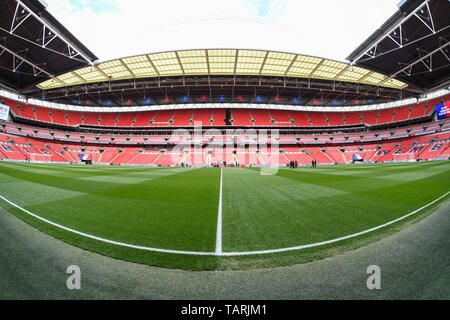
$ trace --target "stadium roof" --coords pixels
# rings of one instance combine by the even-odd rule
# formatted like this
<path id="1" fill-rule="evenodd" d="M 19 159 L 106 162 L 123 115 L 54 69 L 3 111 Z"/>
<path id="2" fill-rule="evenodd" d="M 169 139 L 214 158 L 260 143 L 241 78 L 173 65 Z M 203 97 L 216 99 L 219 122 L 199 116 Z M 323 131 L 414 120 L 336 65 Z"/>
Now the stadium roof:
<path id="1" fill-rule="evenodd" d="M 151 78 L 181 76 L 216 76 L 220 75 L 235 76 L 262 76 L 296 78 L 317 79 L 342 82 L 358 83 L 396 89 L 404 89 L 409 85 L 395 79 L 389 79 L 386 75 L 342 62 L 316 57 L 290 53 L 258 50 L 236 49 L 197 49 L 165 52 L 148 54 L 118 59 L 96 64 L 65 73 L 57 77 L 41 82 L 37 87 L 43 90 L 93 83 L 142 78 Z"/>
<path id="2" fill-rule="evenodd" d="M 2 0 L 0 6 L 0 85 L 11 90 L 20 91 L 62 73 L 92 64 L 98 58 L 93 54 L 47 11 L 45 3 L 37 0 Z"/>
<path id="3" fill-rule="evenodd" d="M 4 0 L 0 14 L 0 34 L 5 35 L 0 41 L 0 85 L 27 97 L 56 103 L 105 107 L 121 107 L 196 103 L 266 103 L 314 106 L 333 106 L 383 103 L 419 96 L 423 91 L 409 81 L 401 81 L 373 65 L 368 67 L 317 57 L 285 52 L 244 49 L 195 49 L 145 54 L 96 63 L 97 58 L 53 17 L 47 12 L 44 4 L 37 0 Z"/>
<path id="4" fill-rule="evenodd" d="M 450 85 L 450 54 L 449 50 L 450 42 L 450 2 L 446 0 L 406 0 L 399 3 L 399 10 L 354 51 L 347 58 L 353 65 L 378 71 L 389 76 L 385 81 L 396 79 L 408 83 L 424 92 L 438 89 Z"/>

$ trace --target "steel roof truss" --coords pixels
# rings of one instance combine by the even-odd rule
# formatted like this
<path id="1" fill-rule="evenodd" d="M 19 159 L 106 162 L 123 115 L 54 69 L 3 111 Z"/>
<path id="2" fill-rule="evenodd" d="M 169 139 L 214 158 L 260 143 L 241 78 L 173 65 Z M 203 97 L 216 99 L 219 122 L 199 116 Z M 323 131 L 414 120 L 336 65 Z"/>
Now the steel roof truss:
<path id="1" fill-rule="evenodd" d="M 21 6 L 20 2 L 18 2 L 16 6 L 16 7 L 12 22 L 11 21 L 10 34 L 11 34 L 26 20 L 31 16 L 31 13 L 26 10 L 25 7 Z"/>
<path id="2" fill-rule="evenodd" d="M 355 58 L 352 62 L 353 65 L 358 62 L 362 58 L 367 56 L 373 59 L 384 52 L 380 51 L 377 52 L 378 46 L 381 43 L 387 38 L 389 38 L 397 44 L 398 48 L 402 48 L 404 44 L 404 40 L 401 26 L 408 21 L 411 17 L 415 16 L 429 29 L 432 34 L 435 34 L 436 32 L 434 25 L 433 18 L 428 4 L 429 0 L 425 0 L 424 2 L 413 11 L 406 17 L 397 24 L 392 27 L 385 35 L 378 40 L 368 49 Z M 397 30 L 401 30 L 398 35 L 393 33 L 397 33 Z"/>
<path id="3" fill-rule="evenodd" d="M 417 59 L 411 63 L 410 63 L 387 78 L 381 82 L 379 83 L 381 84 L 393 78 L 399 74 L 404 73 L 407 69 L 411 76 L 411 73 L 412 67 L 419 63 L 423 63 L 427 68 L 430 71 L 432 71 L 432 56 L 438 52 L 442 52 L 442 49 L 450 45 L 450 42 L 444 42 L 446 43 L 442 45 L 436 49 Z M 426 60 L 427 60 L 429 57 L 428 64 Z"/>
<path id="4" fill-rule="evenodd" d="M 16 53 L 1 44 L 0 45 L 0 49 L 3 49 L 1 53 L 7 52 L 13 56 L 13 67 L 12 72 L 16 72 L 20 66 L 24 63 L 30 65 L 33 69 L 35 73 L 39 70 L 39 73 L 44 73 L 48 76 L 54 79 L 54 75 L 53 75 L 36 64 L 30 61 L 23 57 L 19 54 L 20 52 Z"/>
<path id="5" fill-rule="evenodd" d="M 65 38 L 60 35 L 49 25 L 40 17 L 30 9 L 20 0 L 15 0 L 17 4 L 13 20 L 10 28 L 9 33 L 39 46 L 42 48 L 52 50 L 50 51 L 56 52 L 65 56 L 71 59 L 77 59 L 75 60 L 86 62 L 92 65 L 92 63 L 89 58 L 73 47 Z M 36 39 L 32 38 L 31 36 L 26 38 L 22 36 L 15 33 L 18 29 L 21 24 L 31 16 L 42 26 L 42 38 Z M 61 40 L 66 46 L 62 51 L 57 51 L 53 49 L 49 49 L 47 46 L 55 39 Z M 78 57 L 82 58 L 82 60 L 76 58 Z"/>
<path id="6" fill-rule="evenodd" d="M 424 25 L 428 27 L 433 34 L 437 33 L 436 32 L 434 25 L 433 18 L 427 1 L 424 6 L 423 4 L 419 9 L 421 10 L 417 10 L 414 12 L 414 16 L 416 16 Z M 423 10 L 423 7 L 426 7 L 426 11 Z"/>
<path id="7" fill-rule="evenodd" d="M 399 48 L 403 47 L 403 36 L 402 25 L 401 25 L 397 28 L 399 29 L 394 30 L 393 33 L 388 35 L 388 36 Z"/>
<path id="8" fill-rule="evenodd" d="M 50 30 L 47 34 L 47 28 L 44 24 L 42 31 L 42 39 L 38 39 L 38 40 L 42 40 L 42 42 L 41 46 L 44 48 L 46 48 L 50 42 L 52 42 L 56 37 L 57 39 L 57 35 L 52 33 Z"/>

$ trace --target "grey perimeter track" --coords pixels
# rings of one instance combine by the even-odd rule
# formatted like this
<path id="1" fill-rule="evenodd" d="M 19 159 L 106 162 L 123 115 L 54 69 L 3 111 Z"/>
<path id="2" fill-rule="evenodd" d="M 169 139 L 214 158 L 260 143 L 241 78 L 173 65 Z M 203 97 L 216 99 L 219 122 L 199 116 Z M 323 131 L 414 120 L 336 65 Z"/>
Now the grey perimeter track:
<path id="1" fill-rule="evenodd" d="M 189 271 L 165 269 L 121 261 L 83 250 L 56 239 L 30 226 L 0 207 L 0 299 L 263 299 L 450 299 L 450 201 L 446 200 L 432 214 L 392 235 L 361 248 L 315 262 L 271 269 L 243 271 Z M 68 275 L 65 271 L 69 265 L 78 265 L 81 270 L 81 290 L 68 290 L 66 286 Z M 381 269 L 381 290 L 367 290 L 366 281 L 369 276 L 366 272 L 369 265 L 378 265 Z"/>

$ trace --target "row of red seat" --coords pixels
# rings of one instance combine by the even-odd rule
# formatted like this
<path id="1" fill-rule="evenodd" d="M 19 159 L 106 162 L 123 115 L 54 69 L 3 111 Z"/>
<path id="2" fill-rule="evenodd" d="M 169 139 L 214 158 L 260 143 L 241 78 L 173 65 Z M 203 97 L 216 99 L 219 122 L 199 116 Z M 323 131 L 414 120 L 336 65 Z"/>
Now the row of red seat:
<path id="1" fill-rule="evenodd" d="M 191 137 L 180 134 L 175 131 L 170 134 L 153 134 L 149 133 L 142 135 L 134 135 L 130 132 L 126 134 L 121 133 L 115 134 L 98 134 L 80 131 L 76 132 L 50 128 L 0 121 L 0 131 L 14 135 L 41 138 L 39 139 L 81 142 L 87 144 L 120 145 L 143 144 L 154 144 L 179 143 L 183 140 L 188 143 L 200 143 L 204 144 L 231 143 L 241 144 L 247 140 L 259 138 L 259 143 L 265 143 L 267 138 L 260 133 L 256 136 L 255 130 L 235 130 L 232 127 L 226 130 L 224 135 L 218 134 L 214 132 L 206 132 L 201 136 L 195 135 Z M 402 138 L 410 136 L 416 136 L 420 138 L 421 135 L 450 130 L 450 119 L 445 120 L 433 121 L 422 124 L 417 124 L 405 126 L 398 128 L 389 128 L 381 130 L 372 130 L 364 132 L 337 132 L 333 133 L 319 132 L 288 134 L 279 134 L 277 142 L 280 144 L 331 144 L 364 143 L 376 141 L 382 141 Z M 193 140 L 185 140 L 191 138 Z"/>
<path id="2" fill-rule="evenodd" d="M 44 141 L 32 138 L 0 133 L 0 159 L 61 162 L 80 162 L 78 154 L 88 154 L 94 163 L 111 163 L 119 165 L 156 165 L 171 166 L 183 163 L 191 165 L 207 165 L 224 161 L 238 165 L 262 165 L 275 164 L 284 165 L 292 161 L 296 161 L 300 164 L 310 164 L 312 160 L 316 160 L 319 164 L 346 163 L 351 162 L 353 153 L 359 153 L 365 161 L 378 162 L 405 160 L 446 158 L 450 157 L 450 132 L 444 132 L 439 134 L 431 134 L 419 139 L 412 137 L 404 139 L 399 142 L 387 142 L 380 144 L 375 143 L 345 146 L 304 147 L 296 145 L 288 145 L 277 148 L 270 147 L 259 149 L 255 146 L 250 146 L 246 148 L 230 147 L 187 147 L 180 149 L 175 149 L 165 146 L 153 147 L 149 148 L 132 146 L 128 147 L 120 147 L 96 145 L 82 146 L 73 143 L 50 141 Z"/>
<path id="3" fill-rule="evenodd" d="M 0 98 L 11 108 L 16 116 L 42 122 L 70 126 L 86 125 L 116 127 L 170 127 L 189 126 L 200 123 L 204 126 L 225 126 L 226 109 L 191 109 L 169 110 L 134 112 L 108 113 L 66 111 L 46 108 L 19 103 L 5 98 Z M 232 109 L 230 122 L 234 126 L 290 126 L 315 127 L 356 125 L 360 124 L 377 125 L 398 122 L 428 116 L 433 110 L 434 106 L 440 102 L 442 98 L 438 98 L 425 103 L 382 110 L 355 112 L 313 112 L 278 110 L 256 109 Z M 446 96 L 443 100 L 448 100 L 450 96 Z"/>

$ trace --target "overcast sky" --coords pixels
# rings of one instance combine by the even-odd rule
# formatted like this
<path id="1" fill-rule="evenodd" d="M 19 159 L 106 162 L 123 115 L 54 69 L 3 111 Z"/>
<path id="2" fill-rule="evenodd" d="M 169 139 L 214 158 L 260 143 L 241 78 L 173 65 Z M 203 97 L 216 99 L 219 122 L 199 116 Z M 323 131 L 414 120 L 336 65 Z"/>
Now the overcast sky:
<path id="1" fill-rule="evenodd" d="M 171 50 L 210 48 L 241 48 L 275 50 L 323 57 L 342 61 L 390 17 L 397 9 L 398 0 L 219 0 L 52 0 L 45 0 L 49 6 L 48 10 L 102 61 L 134 55 Z"/>

